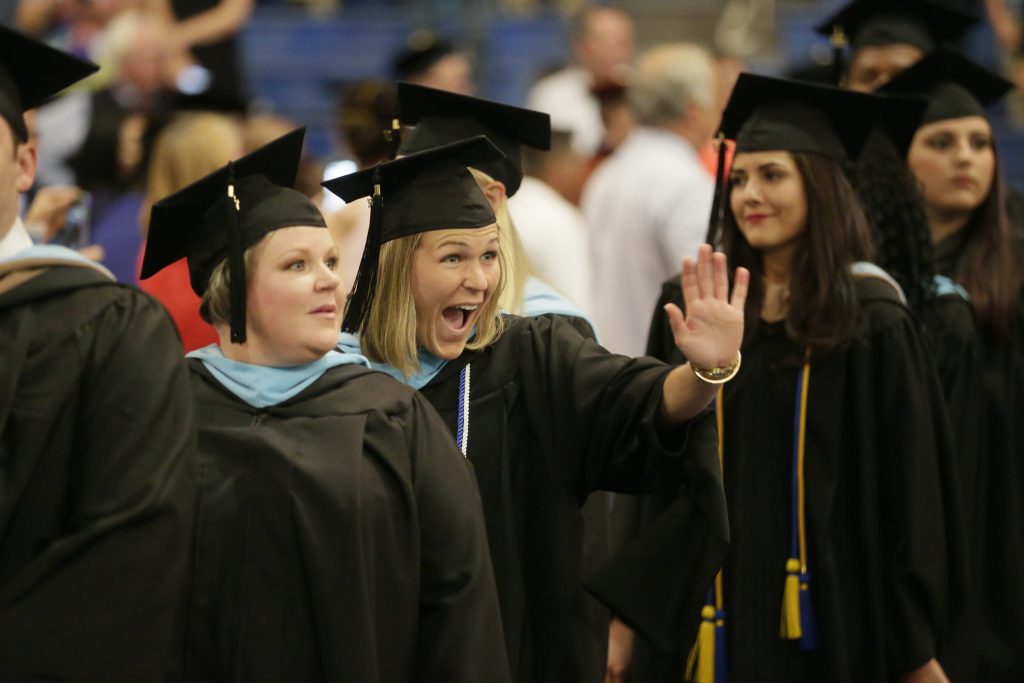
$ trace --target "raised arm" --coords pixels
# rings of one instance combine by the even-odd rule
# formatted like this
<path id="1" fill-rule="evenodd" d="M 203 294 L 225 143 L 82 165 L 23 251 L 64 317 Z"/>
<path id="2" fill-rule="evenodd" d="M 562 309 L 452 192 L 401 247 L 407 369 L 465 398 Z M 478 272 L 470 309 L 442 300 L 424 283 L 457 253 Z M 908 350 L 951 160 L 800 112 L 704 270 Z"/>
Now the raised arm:
<path id="1" fill-rule="evenodd" d="M 704 409 L 714 397 L 719 386 L 697 377 L 694 366 L 707 376 L 710 369 L 726 369 L 738 363 L 743 334 L 744 307 L 749 281 L 749 272 L 743 268 L 737 268 L 731 299 L 729 293 L 727 259 L 723 253 L 712 253 L 711 247 L 705 244 L 700 248 L 696 265 L 689 256 L 683 259 L 681 281 L 686 311 L 685 316 L 678 306 L 669 303 L 665 307 L 676 345 L 688 362 L 672 371 L 664 383 L 658 418 L 662 424 L 675 424 L 687 421 Z"/>

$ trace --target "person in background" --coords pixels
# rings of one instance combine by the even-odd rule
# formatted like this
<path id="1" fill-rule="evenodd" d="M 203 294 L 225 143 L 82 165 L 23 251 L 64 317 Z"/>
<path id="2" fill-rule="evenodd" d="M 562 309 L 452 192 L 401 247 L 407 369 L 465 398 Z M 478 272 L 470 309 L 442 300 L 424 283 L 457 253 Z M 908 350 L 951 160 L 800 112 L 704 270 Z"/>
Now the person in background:
<path id="1" fill-rule="evenodd" d="M 386 137 L 401 134 L 391 130 L 397 109 L 397 90 L 393 83 L 377 79 L 367 79 L 354 82 L 345 88 L 335 109 L 335 128 L 348 151 L 355 160 L 355 170 L 365 169 L 391 158 L 397 142 Z M 328 208 L 328 200 L 337 198 L 326 192 L 322 204 L 329 229 L 340 250 L 339 276 L 345 291 L 351 290 L 362 254 L 369 225 L 369 208 L 365 203 L 357 202 L 343 205 L 339 208 Z M 330 177 L 335 177 L 339 172 L 333 172 Z M 328 167 L 324 173 L 332 172 Z"/>
<path id="2" fill-rule="evenodd" d="M 241 128 L 233 119 L 222 115 L 209 113 L 187 113 L 180 115 L 163 129 L 155 141 L 147 175 L 146 196 L 140 219 L 144 236 L 148 229 L 149 214 L 153 203 L 206 175 L 222 165 L 223 160 L 240 156 L 244 150 Z M 163 269 L 152 277 L 138 283 L 141 288 L 159 301 L 169 312 L 179 332 L 184 350 L 188 352 L 215 342 L 217 338 L 215 330 L 198 315 L 199 300 L 189 286 L 187 263 L 182 260 Z M 145 249 L 144 244 L 139 254 L 140 262 Z"/>
<path id="3" fill-rule="evenodd" d="M 151 297 L 114 282 L 110 272 L 63 246 L 34 246 L 18 215 L 19 195 L 32 185 L 37 153 L 29 138 L 23 113 L 94 71 L 96 67 L 5 27 L 0 27 L 0 349 L 0 426 L 0 479 L 4 481 L 0 512 L 0 678 L 7 680 L 124 681 L 155 682 L 163 680 L 191 539 L 190 531 L 196 498 L 194 412 L 181 350 L 167 315 Z"/>
<path id="4" fill-rule="evenodd" d="M 407 82 L 466 95 L 473 95 L 475 90 L 471 63 L 464 53 L 456 49 L 451 42 L 426 30 L 418 30 L 410 34 L 403 49 L 392 56 L 392 71 L 394 80 Z"/>
<path id="5" fill-rule="evenodd" d="M 255 4 L 254 0 L 144 0 L 143 7 L 160 15 L 166 23 L 165 38 L 176 60 L 171 66 L 177 91 L 195 103 L 201 102 L 204 108 L 228 112 L 245 112 L 248 108 L 248 93 L 244 83 L 245 72 L 240 61 L 238 35 L 250 18 Z"/>
<path id="6" fill-rule="evenodd" d="M 931 53 L 885 86 L 885 91 L 927 96 L 928 105 L 905 158 L 921 189 L 938 272 L 961 286 L 974 311 L 982 346 L 983 399 L 964 409 L 980 412 L 982 442 L 975 475 L 976 487 L 967 493 L 976 506 L 969 518 L 971 536 L 972 604 L 977 609 L 975 639 L 978 650 L 977 672 L 979 681 L 1011 681 L 1018 678 L 1024 664 L 1024 630 L 1018 617 L 1024 609 L 1024 588 L 1018 578 L 1024 570 L 1024 436 L 1020 426 L 1020 413 L 1024 400 L 1024 297 L 1020 286 L 1024 276 L 1020 235 L 1011 230 L 1005 208 L 1005 191 L 991 125 L 984 108 L 1007 95 L 1013 84 L 952 50 L 941 49 Z"/>
<path id="7" fill-rule="evenodd" d="M 591 176 L 584 189 L 582 209 L 590 231 L 592 299 L 596 326 L 606 347 L 620 354 L 640 355 L 644 349 L 650 303 L 656 300 L 661 283 L 676 271 L 683 254 L 693 253 L 706 237 L 706 214 L 710 211 L 714 185 L 700 161 L 697 150 L 711 139 L 720 113 L 717 76 L 713 60 L 703 48 L 689 44 L 669 44 L 654 48 L 641 57 L 627 95 L 638 125 L 622 145 Z"/>
<path id="8" fill-rule="evenodd" d="M 585 312 L 591 314 L 593 309 L 590 299 L 590 280 L 589 231 L 582 214 L 558 189 L 566 187 L 572 188 L 585 171 L 585 160 L 573 151 L 569 132 L 552 131 L 550 150 L 539 150 L 528 146 L 523 149 L 523 178 L 518 193 L 508 198 L 508 210 L 518 232 L 532 272 Z"/>
<path id="9" fill-rule="evenodd" d="M 838 82 L 843 87 L 862 92 L 872 92 L 915 63 L 922 57 L 942 44 L 959 40 L 978 21 L 977 17 L 953 5 L 951 0 L 852 0 L 815 28 L 818 33 L 832 39 L 842 71 Z M 848 43 L 850 51 L 847 64 L 840 55 Z"/>
<path id="10" fill-rule="evenodd" d="M 508 681 L 506 658 L 480 503 L 471 471 L 435 412 L 418 393 L 382 374 L 369 371 L 363 356 L 334 352 L 343 306 L 336 270 L 338 253 L 319 211 L 309 198 L 292 188 L 300 163 L 304 131 L 298 128 L 154 204 L 142 278 L 185 257 L 193 291 L 202 298 L 200 314 L 217 329 L 218 343 L 188 354 L 198 416 L 200 491 L 195 540 L 183 603 L 183 639 L 173 659 L 173 679 L 191 683 L 308 681 L 384 683 Z"/>
<path id="11" fill-rule="evenodd" d="M 606 131 L 599 102 L 594 93 L 609 87 L 622 86 L 627 80 L 634 55 L 634 21 L 625 11 L 611 6 L 597 6 L 584 9 L 574 24 L 572 38 L 572 50 L 576 63 L 541 79 L 529 90 L 526 107 L 551 114 L 554 128 L 571 131 L 573 148 L 579 154 L 589 159 L 600 152 L 605 142 Z"/>

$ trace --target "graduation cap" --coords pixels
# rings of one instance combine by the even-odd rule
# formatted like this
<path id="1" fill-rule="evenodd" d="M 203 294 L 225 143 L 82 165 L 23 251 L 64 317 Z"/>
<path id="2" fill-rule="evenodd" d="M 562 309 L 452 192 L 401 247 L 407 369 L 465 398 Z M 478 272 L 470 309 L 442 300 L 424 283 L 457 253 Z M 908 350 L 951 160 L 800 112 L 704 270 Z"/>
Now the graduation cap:
<path id="1" fill-rule="evenodd" d="M 28 134 L 23 118 L 23 112 L 36 107 L 65 88 L 98 70 L 97 65 L 51 47 L 10 28 L 0 24 L 0 114 L 20 140 L 27 140 Z"/>
<path id="2" fill-rule="evenodd" d="M 478 135 L 484 135 L 504 153 L 504 158 L 475 166 L 480 170 L 503 183 L 509 196 L 514 195 L 520 186 L 523 176 L 521 144 L 547 151 L 550 147 L 551 126 L 548 114 L 474 97 L 402 82 L 398 84 L 398 106 L 402 125 L 416 125 L 415 131 L 399 146 L 399 154 L 409 154 Z"/>
<path id="3" fill-rule="evenodd" d="M 922 96 L 897 94 L 883 94 L 883 109 L 880 117 L 872 128 L 864 147 L 865 153 L 875 153 L 894 154 L 899 159 L 904 159 L 915 134 L 921 123 L 923 115 L 928 104 L 928 100 Z"/>
<path id="4" fill-rule="evenodd" d="M 396 81 L 415 77 L 427 71 L 443 58 L 454 53 L 455 49 L 451 42 L 437 36 L 428 30 L 422 29 L 410 34 L 406 41 L 405 47 L 393 57 L 392 68 Z"/>
<path id="5" fill-rule="evenodd" d="M 365 248 L 343 322 L 342 331 L 357 333 L 368 315 L 375 287 L 380 248 L 383 243 L 405 236 L 439 229 L 473 229 L 493 225 L 496 220 L 490 205 L 467 168 L 501 158 L 502 152 L 482 135 L 379 164 L 371 168 L 326 181 L 321 185 L 347 202 L 372 195 L 370 225 Z"/>
<path id="6" fill-rule="evenodd" d="M 836 13 L 816 27 L 816 31 L 822 35 L 849 40 L 854 51 L 864 47 L 897 44 L 909 44 L 927 52 L 937 47 L 940 43 L 959 39 L 969 27 L 978 21 L 977 17 L 937 0 L 854 0 L 844 6 Z"/>
<path id="7" fill-rule="evenodd" d="M 887 94 L 896 93 L 915 94 L 927 97 L 928 103 L 919 125 L 945 120 L 973 116 L 985 116 L 985 107 L 999 100 L 1013 88 L 1013 83 L 951 49 L 943 47 L 928 54 L 913 66 L 880 88 L 880 92 Z"/>
<path id="8" fill-rule="evenodd" d="M 840 162 L 858 156 L 874 123 L 882 115 L 884 104 L 882 97 L 841 89 L 836 87 L 741 73 L 723 114 L 719 135 L 736 141 L 735 153 L 782 150 L 820 154 Z M 708 237 L 713 237 L 719 223 L 724 188 L 722 159 L 725 155 L 720 153 L 715 195 Z"/>
<path id="9" fill-rule="evenodd" d="M 327 227 L 323 217 L 310 199 L 293 188 L 301 158 L 305 127 L 290 132 L 155 203 L 152 209 L 146 247 L 140 277 L 145 279 L 182 258 L 188 259 L 191 288 L 200 297 L 207 290 L 210 276 L 217 265 L 227 257 L 230 276 L 231 342 L 244 343 L 246 339 L 245 324 L 246 294 L 244 252 L 273 230 L 295 226 Z"/>

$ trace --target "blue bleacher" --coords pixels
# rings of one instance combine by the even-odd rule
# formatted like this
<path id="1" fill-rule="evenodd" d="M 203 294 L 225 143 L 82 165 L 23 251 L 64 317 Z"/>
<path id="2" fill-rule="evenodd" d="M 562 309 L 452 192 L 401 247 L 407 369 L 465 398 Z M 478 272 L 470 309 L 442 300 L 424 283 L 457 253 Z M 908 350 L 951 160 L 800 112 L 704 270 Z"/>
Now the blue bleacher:
<path id="1" fill-rule="evenodd" d="M 391 78 L 390 61 L 413 29 L 422 27 L 387 11 L 348 12 L 327 18 L 316 18 L 300 10 L 260 6 L 242 36 L 242 49 L 249 84 L 258 106 L 309 126 L 309 149 L 318 156 L 330 157 L 335 146 L 332 137 L 332 112 L 338 84 L 369 77 Z M 555 15 L 526 19 L 496 19 L 482 29 L 482 39 L 471 45 L 480 96 L 515 104 L 523 104 L 528 88 L 538 73 L 567 61 L 565 21 Z M 452 21 L 432 28 L 440 35 L 456 37 L 473 34 L 462 21 Z"/>

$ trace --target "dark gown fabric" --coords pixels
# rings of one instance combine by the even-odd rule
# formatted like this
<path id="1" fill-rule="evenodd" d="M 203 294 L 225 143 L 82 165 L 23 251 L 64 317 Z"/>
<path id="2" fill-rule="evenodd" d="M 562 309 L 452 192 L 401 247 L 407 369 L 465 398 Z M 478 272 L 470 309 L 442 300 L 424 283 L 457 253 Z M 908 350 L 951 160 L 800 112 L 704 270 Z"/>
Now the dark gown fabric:
<path id="1" fill-rule="evenodd" d="M 193 405 L 179 342 L 165 311 L 150 297 L 113 282 L 90 268 L 63 266 L 48 269 L 0 295 L 0 655 L 0 681 L 161 681 L 170 648 L 173 622 L 186 566 L 195 496 Z"/>
<path id="2" fill-rule="evenodd" d="M 201 109 L 230 112 L 245 112 L 248 106 L 248 95 L 239 54 L 240 48 L 238 34 L 235 33 L 215 41 L 191 47 L 191 54 L 199 64 L 209 70 L 211 79 L 208 89 L 201 94 L 191 97 L 182 97 L 177 104 L 182 108 Z M 174 15 L 180 21 L 213 9 L 219 5 L 220 0 L 171 0 L 170 4 Z"/>
<path id="3" fill-rule="evenodd" d="M 975 474 L 975 508 L 971 517 L 973 578 L 970 595 L 976 611 L 977 680 L 996 683 L 1019 682 L 1024 674 L 1024 592 L 1024 543 L 1024 424 L 1021 409 L 1024 404 L 1024 290 L 1018 293 L 1014 325 L 1008 339 L 997 339 L 989 335 L 982 335 L 983 373 L 982 428 L 985 437 L 984 452 Z M 964 230 L 936 244 L 937 265 L 940 273 L 956 279 L 969 240 Z"/>
<path id="4" fill-rule="evenodd" d="M 935 368 L 910 315 L 880 280 L 860 280 L 861 313 L 854 339 L 813 362 L 809 384 L 807 436 L 808 567 L 821 647 L 807 654 L 778 636 L 786 565 L 790 542 L 791 473 L 796 383 L 803 353 L 785 334 L 784 323 L 761 323 L 745 343 L 742 370 L 724 389 L 724 472 L 731 536 L 724 577 L 729 682 L 891 681 L 935 656 L 953 655 L 955 670 L 962 670 L 966 570 L 958 475 Z M 632 681 L 679 681 L 692 639 L 670 657 L 657 656 L 642 640 L 637 647 Z M 655 315 L 648 351 L 679 361 L 668 325 Z M 683 303 L 677 281 L 665 284 L 656 312 L 667 302 Z M 646 498 L 639 505 L 656 508 L 665 502 Z M 632 510 L 633 523 L 651 512 Z"/>
<path id="5" fill-rule="evenodd" d="M 433 409 L 417 393 L 384 375 L 353 365 L 332 368 L 298 395 L 276 406 L 258 409 L 233 396 L 195 359 L 189 361 L 198 414 L 201 485 L 195 548 L 185 597 L 187 619 L 183 659 L 172 678 L 190 683 L 280 683 L 284 681 L 386 683 L 508 681 L 507 668 L 497 600 L 478 495 L 471 470 Z"/>
<path id="6" fill-rule="evenodd" d="M 692 565 L 689 573 L 658 574 L 659 566 L 641 567 L 626 559 L 605 569 L 601 579 L 588 585 L 599 599 L 639 629 L 696 633 L 700 597 L 724 555 L 727 539 L 723 493 L 713 443 L 713 417 L 708 413 L 675 428 L 660 429 L 654 424 L 664 381 L 671 368 L 649 358 L 634 359 L 610 354 L 559 318 L 547 315 L 530 318 L 509 317 L 507 328 L 496 342 L 482 351 L 466 351 L 421 390 L 455 434 L 461 369 L 471 364 L 468 457 L 475 467 L 483 504 L 513 678 L 526 683 L 601 681 L 605 664 L 588 629 L 581 556 L 582 523 L 579 509 L 590 493 L 598 490 L 638 492 L 687 488 L 685 513 L 692 524 L 663 551 L 684 553 Z M 635 601 L 632 592 L 656 594 L 657 609 Z"/>

